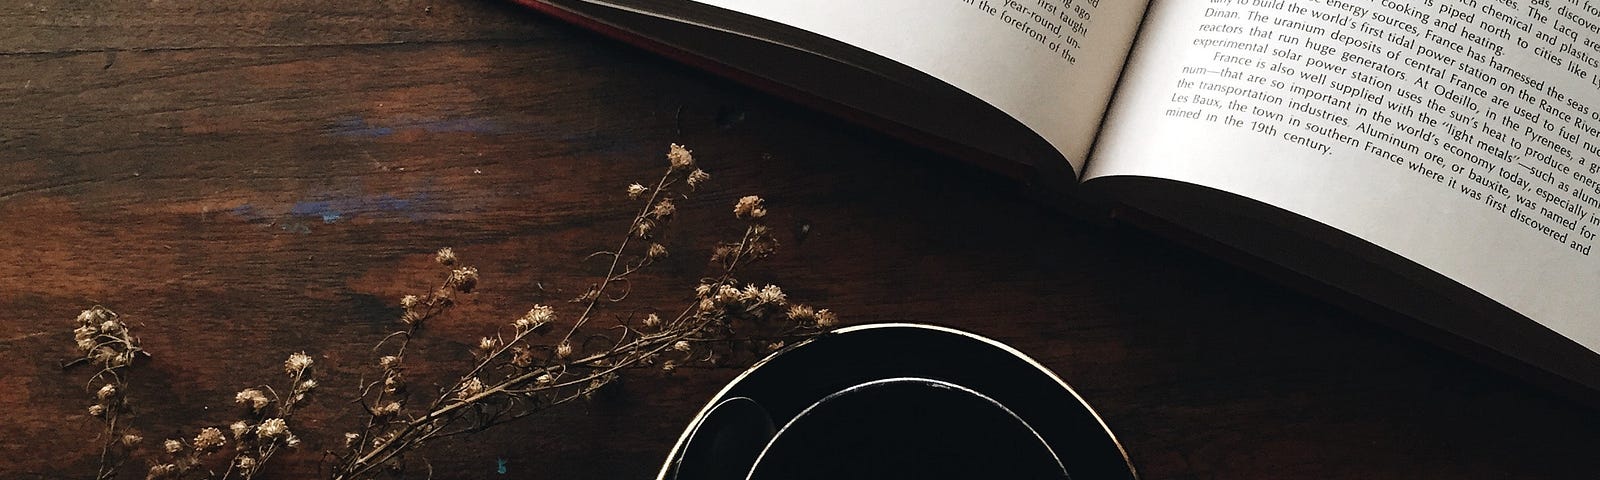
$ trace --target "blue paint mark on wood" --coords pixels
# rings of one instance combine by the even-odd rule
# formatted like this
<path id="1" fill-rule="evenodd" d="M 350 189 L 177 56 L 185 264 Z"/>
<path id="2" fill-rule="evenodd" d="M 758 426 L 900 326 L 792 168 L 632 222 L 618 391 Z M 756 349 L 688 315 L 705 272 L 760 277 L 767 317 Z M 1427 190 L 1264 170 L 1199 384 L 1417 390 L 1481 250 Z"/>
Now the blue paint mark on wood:
<path id="1" fill-rule="evenodd" d="M 392 135 L 394 131 L 391 127 L 380 127 L 368 125 L 364 119 L 357 117 L 350 117 L 338 120 L 327 128 L 329 134 L 337 136 L 345 136 L 378 137 Z"/>
<path id="2" fill-rule="evenodd" d="M 242 204 L 229 210 L 233 215 L 252 223 L 272 221 L 269 225 L 277 225 L 286 231 L 305 234 L 310 232 L 308 223 L 334 224 L 359 217 L 376 218 L 387 218 L 401 217 L 411 221 L 424 221 L 435 213 L 431 195 L 426 192 L 418 192 L 405 198 L 387 194 L 372 196 L 343 193 L 318 194 L 292 204 L 285 211 L 283 207 L 259 206 L 252 204 Z"/>
<path id="3" fill-rule="evenodd" d="M 313 216 L 320 217 L 324 223 L 330 224 L 335 222 L 342 218 L 342 213 L 334 209 L 331 201 L 305 201 L 298 202 L 290 209 L 290 214 L 294 216 Z"/>
<path id="4" fill-rule="evenodd" d="M 376 138 L 390 136 L 406 130 L 418 130 L 429 133 L 466 133 L 489 134 L 499 133 L 504 130 L 497 124 L 487 119 L 475 118 L 427 120 L 403 122 L 390 122 L 386 124 L 374 124 L 361 117 L 343 117 L 324 128 L 329 135 L 340 136 Z"/>
<path id="5" fill-rule="evenodd" d="M 507 465 L 507 460 L 503 458 L 497 458 L 497 467 L 496 469 L 497 473 L 502 475 L 506 474 L 508 470 Z"/>
<path id="6" fill-rule="evenodd" d="M 429 199 L 427 193 L 420 193 L 408 198 L 400 198 L 390 195 L 381 195 L 373 197 L 339 197 L 320 200 L 308 200 L 295 203 L 291 208 L 289 214 L 296 217 L 319 217 L 324 223 L 329 224 L 361 215 L 386 214 L 399 214 L 418 221 L 424 212 L 418 207 Z"/>

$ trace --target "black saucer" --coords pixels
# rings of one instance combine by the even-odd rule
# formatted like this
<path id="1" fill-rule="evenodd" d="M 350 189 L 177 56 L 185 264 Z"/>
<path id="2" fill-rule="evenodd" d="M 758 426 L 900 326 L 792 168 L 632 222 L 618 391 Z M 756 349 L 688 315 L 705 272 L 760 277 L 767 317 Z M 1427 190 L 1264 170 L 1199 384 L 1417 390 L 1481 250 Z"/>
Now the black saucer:
<path id="1" fill-rule="evenodd" d="M 972 334 L 939 327 L 905 324 L 883 324 L 846 328 L 785 349 L 765 359 L 734 380 L 709 402 L 675 445 L 659 477 L 664 480 L 954 478 L 1136 479 L 1120 445 L 1094 412 L 1067 385 L 1037 363 L 1006 346 Z"/>

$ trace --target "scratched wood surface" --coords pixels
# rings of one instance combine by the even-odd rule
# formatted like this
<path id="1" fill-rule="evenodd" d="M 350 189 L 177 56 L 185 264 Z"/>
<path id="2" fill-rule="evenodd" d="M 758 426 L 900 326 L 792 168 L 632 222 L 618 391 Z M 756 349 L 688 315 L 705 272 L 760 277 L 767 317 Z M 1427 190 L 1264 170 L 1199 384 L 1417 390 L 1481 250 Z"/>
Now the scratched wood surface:
<path id="1" fill-rule="evenodd" d="M 235 420 L 234 391 L 276 379 L 288 352 L 312 353 L 324 385 L 295 423 L 306 445 L 276 459 L 270 478 L 315 478 L 321 457 L 359 420 L 348 400 L 373 359 L 369 347 L 395 326 L 398 296 L 425 288 L 438 277 L 427 255 L 449 245 L 483 272 L 482 292 L 426 332 L 417 379 L 460 369 L 470 342 L 532 304 L 570 299 L 598 272 L 578 259 L 617 240 L 630 215 L 621 189 L 658 174 L 667 142 L 688 143 L 715 177 L 709 192 L 685 206 L 670 260 L 638 281 L 630 303 L 678 305 L 705 268 L 705 247 L 733 233 L 728 206 L 741 194 L 764 194 L 784 231 L 782 255 L 746 278 L 781 282 L 794 298 L 836 309 L 849 322 L 922 321 L 964 328 L 1008 342 L 1056 370 L 1103 414 L 1146 479 L 1261 478 L 1582 478 L 1600 469 L 1600 419 L 1590 411 L 1468 361 L 1159 239 L 1064 217 L 1026 200 L 1006 181 L 505 4 L 479 0 L 322 2 L 307 0 L 180 2 L 38 0 L 0 10 L 0 378 L 0 478 L 86 478 L 93 475 L 97 424 L 86 416 L 85 372 L 58 368 L 71 352 L 71 318 L 96 302 L 122 313 L 155 356 L 132 370 L 135 424 L 152 442 Z M 641 374 L 587 403 L 426 450 L 434 478 L 503 478 L 567 478 L 643 478 L 652 475 L 672 442 L 704 400 L 737 372 L 725 368 Z M 142 478 L 137 459 L 123 477 Z"/>

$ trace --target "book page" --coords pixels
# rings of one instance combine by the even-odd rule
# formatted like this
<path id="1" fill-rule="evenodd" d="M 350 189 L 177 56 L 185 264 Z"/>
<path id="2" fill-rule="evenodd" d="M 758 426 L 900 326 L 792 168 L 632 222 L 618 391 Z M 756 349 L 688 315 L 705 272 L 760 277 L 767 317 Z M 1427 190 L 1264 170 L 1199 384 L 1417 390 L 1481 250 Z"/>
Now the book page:
<path id="1" fill-rule="evenodd" d="M 786 2 L 763 0 L 699 0 L 703 3 L 793 26 L 868 50 L 926 73 L 963 90 L 1009 114 L 1044 138 L 1070 161 L 1081 176 L 1084 162 L 1144 10 L 1145 1 L 1097 0 L 821 0 Z"/>
<path id="2" fill-rule="evenodd" d="M 1600 5 L 1572 0 L 1212 0 L 1154 2 L 1087 178 L 1127 174 L 1166 178 L 1208 186 L 1263 201 L 1354 234 L 1464 284 L 1594 351 L 1600 351 L 1600 254 L 1594 249 L 1600 229 Z"/>

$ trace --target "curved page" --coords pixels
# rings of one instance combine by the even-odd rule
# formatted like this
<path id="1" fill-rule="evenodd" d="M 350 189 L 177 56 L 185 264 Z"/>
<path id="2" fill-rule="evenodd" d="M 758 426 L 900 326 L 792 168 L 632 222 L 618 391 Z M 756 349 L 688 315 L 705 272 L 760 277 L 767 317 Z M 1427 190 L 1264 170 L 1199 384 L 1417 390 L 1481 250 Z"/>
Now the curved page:
<path id="1" fill-rule="evenodd" d="M 1592 251 L 1600 228 L 1600 11 L 1570 2 L 1463 1 L 1217 0 L 1154 2 L 1086 178 L 1125 175 L 1160 177 L 1208 186 L 1263 201 L 1349 232 L 1464 284 L 1594 351 L 1600 351 L 1600 252 Z"/>
<path id="2" fill-rule="evenodd" d="M 1084 162 L 1144 10 L 1144 1 L 1078 0 L 816 0 L 800 2 L 757 0 L 700 0 L 704 3 L 789 25 L 860 47 L 924 72 L 976 96 L 1011 115 L 1046 139 L 1070 161 L 1075 172 L 1083 172 Z"/>

